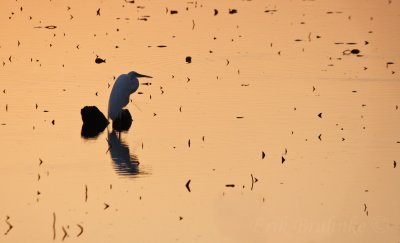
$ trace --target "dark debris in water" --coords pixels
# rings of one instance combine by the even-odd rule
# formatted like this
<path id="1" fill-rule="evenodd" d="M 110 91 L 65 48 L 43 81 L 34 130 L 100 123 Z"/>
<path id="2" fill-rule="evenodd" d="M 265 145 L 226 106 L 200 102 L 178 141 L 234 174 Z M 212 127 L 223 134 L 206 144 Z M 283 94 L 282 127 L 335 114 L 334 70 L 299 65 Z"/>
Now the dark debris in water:
<path id="1" fill-rule="evenodd" d="M 349 50 L 351 49 L 347 49 L 342 52 L 343 54 L 344 55 L 348 55 L 353 54 L 358 56 L 362 56 L 357 54 L 360 54 L 361 51 L 358 49 L 353 49 Z"/>
<path id="2" fill-rule="evenodd" d="M 9 221 L 10 218 L 11 217 L 7 216 L 5 221 L 8 226 L 8 228 L 6 232 L 3 234 L 6 235 L 10 232 L 13 227 L 13 226 Z"/>
<path id="3" fill-rule="evenodd" d="M 106 59 L 103 59 L 98 56 L 97 56 L 95 60 L 96 65 L 97 64 L 106 63 Z"/>
<path id="4" fill-rule="evenodd" d="M 104 203 L 104 210 L 105 210 L 110 207 L 110 205 L 106 203 Z"/>
<path id="5" fill-rule="evenodd" d="M 229 14 L 236 14 L 237 12 L 237 10 L 235 9 L 229 9 Z"/>
<path id="6" fill-rule="evenodd" d="M 386 68 L 388 68 L 390 64 L 391 65 L 395 63 L 390 61 L 386 63 Z"/>
<path id="7" fill-rule="evenodd" d="M 277 12 L 277 10 L 275 9 L 270 9 L 263 11 L 266 13 L 272 13 L 270 14 Z"/>
<path id="8" fill-rule="evenodd" d="M 189 179 L 185 185 L 185 186 L 189 192 L 191 192 L 190 185 L 191 180 Z"/>
<path id="9" fill-rule="evenodd" d="M 82 226 L 79 224 L 76 225 L 79 227 L 80 231 L 77 235 L 76 237 L 77 237 L 81 236 L 84 230 L 83 226 Z"/>
<path id="10" fill-rule="evenodd" d="M 185 59 L 186 63 L 188 63 L 188 64 L 192 62 L 192 57 L 191 56 L 187 56 Z"/>

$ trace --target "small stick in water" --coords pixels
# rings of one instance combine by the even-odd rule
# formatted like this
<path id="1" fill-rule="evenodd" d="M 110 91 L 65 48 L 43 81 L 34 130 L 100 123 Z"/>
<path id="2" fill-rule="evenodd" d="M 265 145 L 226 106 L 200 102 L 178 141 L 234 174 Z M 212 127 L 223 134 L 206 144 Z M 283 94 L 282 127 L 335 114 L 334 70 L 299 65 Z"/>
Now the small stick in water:
<path id="1" fill-rule="evenodd" d="M 64 235 L 62 239 L 63 242 L 65 238 L 69 236 L 68 233 L 64 227 L 63 225 L 62 228 L 62 229 L 64 233 Z"/>
<path id="2" fill-rule="evenodd" d="M 104 210 L 106 210 L 109 206 L 109 204 L 105 203 L 103 204 L 105 205 Z"/>
<path id="3" fill-rule="evenodd" d="M 54 211 L 53 213 L 53 240 L 57 239 L 56 238 L 56 215 Z"/>
<path id="4" fill-rule="evenodd" d="M 87 202 L 88 196 L 88 188 L 86 184 L 85 186 L 85 202 Z"/>
<path id="5" fill-rule="evenodd" d="M 190 185 L 189 185 L 191 181 L 190 179 L 189 179 L 186 184 L 187 185 L 185 185 L 188 191 L 191 192 Z"/>
<path id="6" fill-rule="evenodd" d="M 10 232 L 13 227 L 13 225 L 8 221 L 10 218 L 11 217 L 7 216 L 5 221 L 9 227 L 8 230 L 3 234 L 6 235 Z"/>
<path id="7" fill-rule="evenodd" d="M 80 228 L 80 231 L 77 236 L 78 238 L 81 234 L 82 236 L 83 231 L 84 231 L 83 227 L 79 224 L 76 225 Z"/>

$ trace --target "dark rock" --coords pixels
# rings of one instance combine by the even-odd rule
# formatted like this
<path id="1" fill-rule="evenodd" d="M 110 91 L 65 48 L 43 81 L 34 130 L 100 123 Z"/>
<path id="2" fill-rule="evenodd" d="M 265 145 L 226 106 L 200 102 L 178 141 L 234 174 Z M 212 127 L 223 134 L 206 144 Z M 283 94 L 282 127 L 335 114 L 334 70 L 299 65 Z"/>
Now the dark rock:
<path id="1" fill-rule="evenodd" d="M 102 132 L 108 126 L 109 122 L 108 120 L 100 110 L 95 106 L 85 106 L 85 107 L 81 109 L 81 115 L 83 123 L 81 132 L 81 136 L 85 137 L 86 138 L 94 138 L 98 136 L 98 134 Z"/>
<path id="2" fill-rule="evenodd" d="M 121 113 L 120 117 L 114 120 L 112 125 L 114 130 L 119 131 L 128 131 L 131 126 L 133 119 L 132 121 L 132 117 L 129 111 L 130 110 L 125 109 L 121 111 Z"/>

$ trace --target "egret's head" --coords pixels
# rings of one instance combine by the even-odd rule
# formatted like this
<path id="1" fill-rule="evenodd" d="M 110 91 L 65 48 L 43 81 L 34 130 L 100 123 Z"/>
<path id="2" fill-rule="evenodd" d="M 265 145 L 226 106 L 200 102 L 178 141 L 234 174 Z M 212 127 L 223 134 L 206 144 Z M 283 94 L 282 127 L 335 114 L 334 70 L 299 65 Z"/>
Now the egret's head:
<path id="1" fill-rule="evenodd" d="M 147 78 L 152 78 L 151 76 L 147 76 L 147 75 L 140 74 L 134 71 L 132 71 L 128 73 L 128 76 L 130 80 L 130 82 L 133 82 L 130 85 L 130 93 L 135 93 L 139 86 L 139 84 L 138 78 L 146 77 Z"/>
<path id="2" fill-rule="evenodd" d="M 147 76 L 147 75 L 140 74 L 134 71 L 132 71 L 128 73 L 128 74 L 131 79 L 144 78 L 142 77 L 147 78 L 152 78 L 151 76 Z"/>

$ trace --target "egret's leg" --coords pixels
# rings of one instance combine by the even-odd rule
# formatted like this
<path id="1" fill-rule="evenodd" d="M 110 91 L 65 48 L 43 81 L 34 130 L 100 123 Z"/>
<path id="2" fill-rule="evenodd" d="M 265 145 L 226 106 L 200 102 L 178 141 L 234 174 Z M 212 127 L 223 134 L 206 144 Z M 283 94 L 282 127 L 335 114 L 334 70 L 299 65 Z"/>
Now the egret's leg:
<path id="1" fill-rule="evenodd" d="M 119 140 L 121 143 L 121 133 L 122 119 L 122 110 L 119 114 Z"/>

